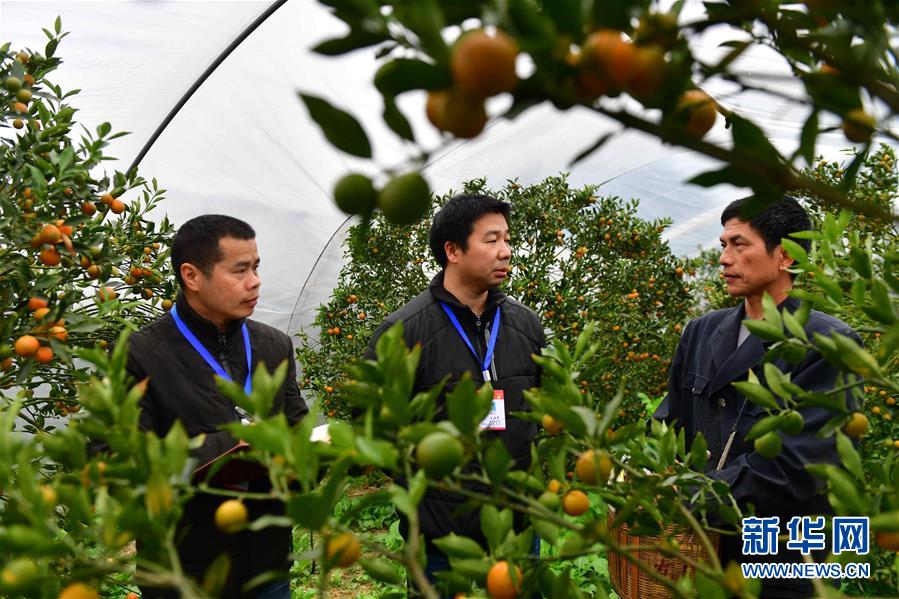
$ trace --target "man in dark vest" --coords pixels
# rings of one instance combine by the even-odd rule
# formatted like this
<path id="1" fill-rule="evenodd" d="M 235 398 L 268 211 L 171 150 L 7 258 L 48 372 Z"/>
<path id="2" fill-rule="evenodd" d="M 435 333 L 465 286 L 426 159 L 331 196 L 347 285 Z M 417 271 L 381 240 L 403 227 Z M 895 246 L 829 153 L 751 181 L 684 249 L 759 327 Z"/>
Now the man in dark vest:
<path id="1" fill-rule="evenodd" d="M 284 412 L 289 422 L 296 423 L 308 410 L 298 391 L 292 343 L 285 333 L 250 319 L 259 297 L 258 257 L 254 231 L 246 222 L 224 215 L 203 215 L 183 223 L 173 240 L 171 260 L 182 291 L 171 311 L 130 337 L 127 370 L 137 380 L 149 383 L 140 404 L 140 428 L 164 437 L 175 422 L 180 421 L 189 437 L 205 435 L 204 445 L 192 453 L 198 464 L 205 464 L 237 445 L 230 433 L 218 429 L 220 425 L 249 417 L 218 391 L 215 375 L 240 383 L 248 393 L 252 387 L 251 375 L 261 363 L 271 372 L 285 360 L 289 363 L 286 378 L 276 397 L 273 410 Z M 222 597 L 290 598 L 288 554 L 292 551 L 290 528 L 276 527 L 226 534 L 215 528 L 214 514 L 224 498 L 199 492 L 186 504 L 176 532 L 177 552 L 185 573 L 201 581 L 212 562 L 223 552 L 230 557 L 230 572 Z M 279 501 L 245 500 L 251 521 L 265 514 L 283 514 L 283 506 Z M 271 571 L 283 572 L 285 578 L 246 595 L 240 588 L 259 574 Z M 268 492 L 267 477 L 236 482 L 244 491 Z M 143 597 L 160 596 L 156 589 L 144 591 Z"/>
<path id="2" fill-rule="evenodd" d="M 807 213 L 795 199 L 786 196 L 747 220 L 742 211 L 751 197 L 732 202 L 722 213 L 721 263 L 729 295 L 743 299 L 738 307 L 714 311 L 690 322 L 683 332 L 671 367 L 668 393 L 653 416 L 684 429 L 689 444 L 701 432 L 708 443 L 707 475 L 728 483 L 732 494 L 743 508 L 753 504 L 757 516 L 779 517 L 780 533 L 787 534 L 787 524 L 793 516 L 832 514 L 828 499 L 822 492 L 823 482 L 806 470 L 807 463 L 839 463 L 834 437 L 818 438 L 817 433 L 835 413 L 816 406 L 801 409 L 804 425 L 797 435 L 779 432 L 783 449 L 773 458 L 762 457 L 745 437 L 753 425 L 768 414 L 766 410 L 738 393 L 731 383 L 746 380 L 750 368 L 764 381 L 761 362 L 766 350 L 765 342 L 750 333 L 742 321 L 763 318 L 762 299 L 767 292 L 781 311 L 796 312 L 800 301 L 787 296 L 793 285 L 794 275 L 788 271 L 793 263 L 780 242 L 791 234 L 812 228 Z M 773 363 L 803 389 L 825 392 L 834 389 L 837 372 L 819 353 L 812 351 L 797 365 L 778 358 Z M 802 562 L 802 554 L 787 549 L 782 539 L 775 555 L 744 555 L 740 536 L 723 536 L 721 550 L 722 564 L 732 560 L 739 562 Z M 762 596 L 790 598 L 813 596 L 811 581 L 802 579 L 764 579 Z M 858 340 L 858 336 L 841 320 L 817 311 L 811 311 L 804 329 L 810 339 L 817 333 L 827 336 L 834 330 Z M 808 250 L 809 240 L 795 240 Z M 817 562 L 823 558 L 822 551 L 814 554 Z"/>
<path id="3" fill-rule="evenodd" d="M 386 319 L 377 330 L 365 354 L 369 360 L 375 357 L 374 348 L 379 336 L 397 321 L 403 321 L 405 342 L 408 346 L 421 345 L 421 355 L 412 394 L 429 389 L 448 375 L 444 395 L 468 372 L 478 386 L 489 381 L 495 391 L 491 420 L 481 423 L 484 436 L 501 438 L 519 468 L 526 468 L 530 461 L 531 442 L 536 433 L 535 424 L 510 416 L 511 412 L 529 410 L 522 392 L 539 384 L 538 368 L 531 356 L 539 353 L 546 344 L 542 323 L 532 310 L 504 294 L 499 287 L 507 278 L 511 258 L 508 203 L 483 195 L 461 195 L 453 198 L 435 215 L 430 232 L 429 248 L 442 269 L 433 279 L 428 288 Z M 426 540 L 427 574 L 433 582 L 435 572 L 450 569 L 447 558 L 431 541 L 453 532 L 487 544 L 480 530 L 479 512 L 459 510 L 466 500 L 457 495 L 430 489 L 420 504 L 418 512 L 422 532 Z M 442 395 L 438 400 L 437 420 L 446 419 L 445 401 Z M 403 521 L 401 530 L 405 538 L 408 532 Z"/>

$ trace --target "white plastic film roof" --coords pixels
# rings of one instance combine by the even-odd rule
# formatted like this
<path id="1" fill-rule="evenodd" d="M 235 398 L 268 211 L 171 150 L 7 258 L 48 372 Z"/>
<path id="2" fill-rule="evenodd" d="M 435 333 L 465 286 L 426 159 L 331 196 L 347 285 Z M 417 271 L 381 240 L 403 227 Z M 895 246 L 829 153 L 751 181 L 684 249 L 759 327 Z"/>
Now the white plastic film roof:
<path id="1" fill-rule="evenodd" d="M 139 165 L 145 178 L 156 178 L 169 193 L 156 219 L 167 214 L 176 225 L 204 212 L 227 213 L 248 221 L 257 231 L 263 286 L 255 317 L 292 334 L 311 321 L 316 306 L 328 298 L 342 263 L 341 243 L 348 223 L 329 198 L 335 180 L 350 170 L 376 173 L 378 169 L 401 166 L 413 152 L 381 122 L 382 101 L 371 82 L 376 66 L 372 48 L 333 59 L 313 54 L 309 49 L 322 40 L 343 34 L 346 27 L 315 0 L 289 0 L 252 32 L 207 79 L 159 136 Z M 109 153 L 120 160 L 110 168 L 125 170 L 176 103 L 223 50 L 273 4 L 264 2 L 122 1 L 0 1 L 0 40 L 41 51 L 47 40 L 40 28 L 50 28 L 58 14 L 68 35 L 57 50 L 65 62 L 50 78 L 66 90 L 79 88 L 84 91 L 69 100 L 79 111 L 77 120 L 91 130 L 104 120 L 132 134 L 114 141 Z M 716 163 L 634 131 L 618 134 L 588 158 L 569 169 L 570 160 L 606 132 L 620 130 L 619 124 L 581 108 L 561 113 L 547 104 L 531 109 L 513 121 L 495 120 L 478 139 L 452 144 L 435 152 L 426 170 L 434 191 L 441 194 L 482 175 L 496 188 L 513 178 L 526 185 L 567 170 L 572 185 L 601 184 L 600 194 L 641 199 L 639 214 L 646 218 L 671 217 L 674 223 L 666 235 L 675 254 L 690 254 L 717 241 L 720 211 L 728 202 L 748 192 L 723 185 L 709 189 L 683 183 Z M 725 81 L 713 81 L 705 88 L 727 107 L 757 121 L 781 151 L 792 152 L 808 112 L 801 104 L 740 90 Z M 299 90 L 326 98 L 359 118 L 373 143 L 375 163 L 354 159 L 330 147 L 295 94 Z M 753 75 L 757 83 L 800 98 L 802 91 L 779 56 L 757 48 L 740 58 L 736 66 Z M 440 145 L 440 137 L 424 118 L 424 93 L 410 92 L 398 100 L 426 148 Z M 711 30 L 691 41 L 697 54 L 709 61 L 726 50 L 716 46 L 733 35 L 727 30 Z M 839 160 L 847 143 L 839 132 L 819 137 L 817 153 Z M 722 143 L 730 138 L 720 117 L 708 140 Z M 682 19 L 703 10 L 699 1 L 688 1 Z M 487 107 L 495 115 L 508 100 L 500 99 Z"/>

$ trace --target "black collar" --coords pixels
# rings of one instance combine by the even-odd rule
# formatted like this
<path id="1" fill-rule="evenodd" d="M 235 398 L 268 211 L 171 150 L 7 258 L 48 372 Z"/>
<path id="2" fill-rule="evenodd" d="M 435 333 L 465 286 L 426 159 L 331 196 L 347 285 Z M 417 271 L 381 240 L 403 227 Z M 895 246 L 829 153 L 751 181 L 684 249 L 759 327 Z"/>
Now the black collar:
<path id="1" fill-rule="evenodd" d="M 179 293 L 176 302 L 178 314 L 188 327 L 196 336 L 211 340 L 217 340 L 219 336 L 223 335 L 230 338 L 240 330 L 245 320 L 241 319 L 231 321 L 225 331 L 221 332 L 215 324 L 198 314 L 189 304 L 183 293 Z"/>
<path id="2" fill-rule="evenodd" d="M 445 271 L 441 270 L 432 280 L 429 285 L 429 289 L 433 297 L 438 301 L 442 301 L 459 310 L 467 311 L 474 315 L 473 311 L 466 305 L 461 302 L 444 287 L 444 277 Z M 484 315 L 488 315 L 488 318 L 492 318 L 492 312 L 500 305 L 506 301 L 507 297 L 498 287 L 489 289 L 487 293 L 487 300 L 485 306 Z"/>

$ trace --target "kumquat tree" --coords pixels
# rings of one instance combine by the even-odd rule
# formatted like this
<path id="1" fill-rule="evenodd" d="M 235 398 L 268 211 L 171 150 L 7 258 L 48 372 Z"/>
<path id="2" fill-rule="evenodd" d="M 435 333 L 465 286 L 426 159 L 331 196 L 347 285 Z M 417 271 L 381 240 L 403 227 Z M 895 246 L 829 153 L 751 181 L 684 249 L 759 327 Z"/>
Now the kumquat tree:
<path id="1" fill-rule="evenodd" d="M 691 261 L 674 257 L 661 236 L 669 222 L 640 220 L 633 202 L 602 196 L 600 188 L 571 188 L 563 175 L 527 187 L 512 181 L 490 192 L 512 203 L 517 243 L 509 292 L 539 311 L 551 339 L 537 361 L 541 385 L 526 392 L 531 411 L 514 414 L 539 425 L 529 468 L 519 470 L 504 444 L 483 434 L 478 425 L 491 409 L 492 389 L 465 378 L 447 393 L 445 409 L 437 410 L 442 384 L 413 395 L 413 379 L 422 349 L 405 345 L 400 322 L 378 338 L 375 360 L 359 359 L 377 323 L 424 285 L 435 268 L 424 248 L 428 219 L 442 202 L 415 169 L 395 174 L 378 190 L 369 178 L 354 173 L 337 183 L 336 205 L 363 218 L 351 231 L 339 285 L 297 350 L 311 412 L 294 426 L 270 410 L 288 366 L 255 372 L 250 396 L 238 385 L 220 380 L 220 391 L 252 417 L 252 425 L 236 421 L 225 428 L 250 446 L 240 459 L 261 463 L 271 484 L 267 493 L 238 492 L 193 479 L 191 450 L 203 443 L 176 424 L 164 439 L 138 430 L 138 406 L 147 382 L 130 380 L 125 369 L 128 333 L 169 308 L 176 289 L 166 258 L 173 226 L 147 217 L 165 192 L 134 172 L 103 173 L 103 148 L 116 134 L 105 124 L 73 141 L 76 112 L 67 93 L 50 83 L 63 30 L 58 20 L 42 50 L 0 48 L 2 151 L 0 162 L 0 512 L 0 593 L 6 596 L 75 599 L 136 596 L 136 585 L 167 586 L 183 597 L 219 597 L 232 564 L 224 553 L 200 581 L 187 578 L 177 556 L 175 528 L 186 500 L 199 493 L 221 497 L 214 524 L 229 535 L 269 527 L 291 527 L 296 534 L 291 572 L 270 572 L 249 583 L 245 593 L 276 578 L 292 577 L 294 597 L 329 596 L 342 570 L 356 571 L 379 597 L 404 597 L 414 585 L 424 597 L 635 596 L 633 581 L 661 597 L 757 597 L 761 582 L 718 558 L 720 538 L 740 534 L 742 517 L 753 515 L 730 495 L 728 485 L 706 475 L 708 441 L 649 418 L 665 391 L 666 367 L 686 320 L 724 301 L 711 252 Z M 372 83 L 384 97 L 386 124 L 404 140 L 416 141 L 395 97 L 415 89 L 428 92 L 420 108 L 447 139 L 477 137 L 488 118 L 512 118 L 542 103 L 591 111 L 720 161 L 720 167 L 693 180 L 701 186 L 728 183 L 753 189 L 758 207 L 786 192 L 801 197 L 817 222 L 809 250 L 786 238 L 802 307 L 792 314 L 766 299 L 762 320 L 745 321 L 749 331 L 766 342 L 765 364 L 734 387 L 751 402 L 755 420 L 746 436 L 763 460 L 778 456 L 784 439 L 803 431 L 805 408 L 824 407 L 833 413 L 819 434 L 833 438 L 842 463 L 810 464 L 837 516 L 869 518 L 871 551 L 828 555 L 825 565 L 863 562 L 872 576 L 835 585 L 814 579 L 816 596 L 893 595 L 899 591 L 899 434 L 892 420 L 899 389 L 899 253 L 895 217 L 897 171 L 893 149 L 874 145 L 874 134 L 893 140 L 890 122 L 899 103 L 894 42 L 898 7 L 890 2 L 708 2 L 696 19 L 649 1 L 324 1 L 349 31 L 314 48 L 328 56 L 377 45 L 381 62 Z M 810 108 L 793 155 L 779 153 L 758 124 L 702 91 L 716 77 L 772 95 L 738 67 L 740 54 L 761 45 L 780 55 L 805 94 L 789 99 Z M 457 493 L 479 512 L 485 544 L 454 534 L 434 540 L 451 565 L 434 586 L 426 578 L 417 508 L 428 488 Z M 351 155 L 371 158 L 370 140 L 351 113 L 305 93 L 301 99 L 332 144 Z M 783 372 L 814 351 L 840 373 L 830 392 L 804 390 Z M 689 37 L 714 26 L 735 34 L 722 59 L 706 64 L 690 53 Z M 408 519 L 407 541 L 362 532 L 363 516 L 385 506 Z M 857 147 L 844 163 L 815 161 L 817 135 L 838 126 Z M 806 324 L 812 307 L 839 316 L 861 334 L 864 346 L 839 333 L 810 335 Z M 249 520 L 245 499 L 273 499 L 284 504 L 284 515 Z M 730 139 L 717 145 L 702 138 L 720 115 L 729 125 Z M 510 93 L 511 109 L 488 116 L 484 99 Z M 328 441 L 312 433 L 324 418 L 328 423 Z M 141 542 L 142 568 L 135 569 L 133 542 Z M 474 179 L 464 189 L 489 191 L 486 181 Z"/>
<path id="2" fill-rule="evenodd" d="M 895 565 L 888 560 L 895 525 L 892 453 L 884 456 L 887 440 L 864 439 L 862 459 L 852 440 L 868 433 L 868 416 L 850 408 L 843 394 L 848 391 L 861 406 L 873 395 L 896 401 L 895 352 L 898 342 L 893 152 L 887 148 L 870 154 L 874 132 L 894 140 L 890 124 L 896 109 L 895 7 L 887 3 L 704 3 L 704 15 L 688 18 L 682 2 L 666 10 L 651 2 L 483 2 L 399 4 L 395 3 L 325 1 L 350 32 L 313 48 L 323 55 L 337 55 L 376 45 L 381 63 L 372 80 L 384 99 L 384 122 L 401 138 L 416 144 L 415 134 L 396 102 L 397 96 L 416 90 L 426 91 L 425 116 L 449 141 L 480 136 L 489 118 L 511 119 L 547 101 L 559 110 L 586 109 L 720 161 L 723 167 L 694 177 L 692 183 L 709 186 L 725 183 L 751 188 L 757 208 L 787 192 L 805 197 L 820 211 L 811 253 L 789 240 L 784 242 L 805 285 L 793 294 L 805 303 L 797 315 L 781 314 L 769 300 L 763 321 L 746 323 L 752 333 L 769 343 L 763 374 L 735 386 L 766 414 L 748 433 L 759 455 L 771 459 L 781 452 L 781 438 L 804 429 L 803 406 L 827 406 L 835 415 L 819 434 L 835 437 L 842 464 L 809 466 L 825 483 L 836 515 L 869 516 L 879 551 L 875 582 L 851 588 L 868 594 L 895 588 Z M 393 176 L 379 191 L 364 175 L 350 174 L 336 185 L 336 205 L 367 220 L 376 207 L 387 220 L 402 227 L 430 213 L 424 176 L 409 172 Z M 808 115 L 790 155 L 781 154 L 751 117 L 732 110 L 702 89 L 721 78 L 761 94 L 807 106 Z M 306 108 L 336 148 L 363 158 L 372 156 L 368 136 L 350 112 L 301 93 Z M 779 53 L 803 93 L 787 97 L 741 70 L 739 58 L 757 46 Z M 814 350 L 842 371 L 835 393 L 812 394 L 792 383 L 774 362 L 797 363 Z M 355 311 L 355 289 L 369 289 L 364 277 L 350 282 L 319 315 L 326 345 L 342 343 L 341 333 L 356 339 L 359 327 L 346 324 Z M 844 316 L 865 335 L 866 347 L 838 334 L 811 338 L 804 328 L 812 306 Z M 840 127 L 848 142 L 863 144 L 847 165 L 815 165 L 814 158 L 818 135 Z M 729 27 L 733 36 L 718 62 L 702 62 L 690 51 L 689 37 L 712 27 Z M 528 399 L 549 436 L 590 426 L 589 420 L 574 425 L 535 394 Z M 701 595 L 755 592 L 727 565 L 715 591 L 700 568 L 694 579 Z M 507 561 L 486 577 L 488 594 L 513 597 L 520 592 Z M 326 402 L 342 373 L 316 363 L 322 356 L 313 354 L 311 372 L 325 378 L 303 382 L 324 387 Z M 725 144 L 715 144 L 703 139 L 721 114 L 731 133 Z M 503 113 L 487 115 L 486 99 L 503 94 L 511 95 L 511 106 Z M 570 450 L 586 463 L 602 449 L 602 438 Z M 716 279 L 695 280 L 707 292 L 701 304 L 715 303 Z M 608 472 L 626 467 L 623 453 L 606 452 Z M 572 159 L 580 160 L 609 141 L 606 133 Z M 633 514 L 623 513 L 614 519 L 612 529 L 620 532 Z M 491 589 L 490 582 L 509 576 L 511 589 Z M 611 240 L 594 236 L 584 252 Z M 391 247 L 415 247 L 397 236 Z M 681 519 L 656 517 L 655 527 Z M 385 311 L 388 295 L 378 295 L 378 308 Z M 817 594 L 836 592 L 816 581 Z M 582 398 L 601 391 L 588 383 Z M 431 153 L 422 147 L 419 161 L 425 165 Z M 417 266 L 426 258 L 398 261 Z M 611 558 L 621 553 L 604 542 Z M 617 403 L 597 398 L 608 410 Z M 529 74 L 519 78 L 523 62 Z"/>

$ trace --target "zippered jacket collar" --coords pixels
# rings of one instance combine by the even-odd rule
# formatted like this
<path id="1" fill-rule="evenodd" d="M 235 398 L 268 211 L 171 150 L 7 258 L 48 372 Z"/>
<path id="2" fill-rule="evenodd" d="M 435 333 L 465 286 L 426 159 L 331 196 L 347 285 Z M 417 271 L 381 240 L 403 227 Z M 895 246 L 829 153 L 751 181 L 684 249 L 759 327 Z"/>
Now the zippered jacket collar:
<path id="1" fill-rule="evenodd" d="M 441 270 L 432 280 L 429 285 L 429 289 L 435 300 L 442 301 L 459 310 L 468 311 L 476 319 L 478 318 L 469 307 L 461 302 L 444 287 L 444 277 L 445 271 Z M 506 301 L 507 297 L 501 289 L 497 287 L 488 290 L 484 313 L 481 315 L 491 319 L 496 308 Z"/>

